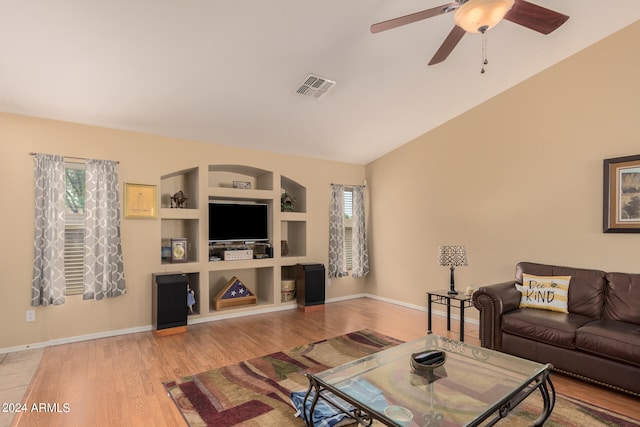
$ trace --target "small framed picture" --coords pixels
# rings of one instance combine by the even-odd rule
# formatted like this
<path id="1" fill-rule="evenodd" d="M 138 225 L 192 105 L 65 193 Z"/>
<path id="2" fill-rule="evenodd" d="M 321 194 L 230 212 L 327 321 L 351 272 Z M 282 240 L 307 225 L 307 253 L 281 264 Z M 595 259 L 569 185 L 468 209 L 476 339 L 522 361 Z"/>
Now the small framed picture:
<path id="1" fill-rule="evenodd" d="M 604 233 L 640 233 L 640 155 L 629 156 L 609 159 L 604 160 L 604 187 L 603 214 L 604 220 L 603 229 Z"/>
<path id="2" fill-rule="evenodd" d="M 171 263 L 182 263 L 187 262 L 187 238 L 172 238 L 171 241 Z"/>
<path id="3" fill-rule="evenodd" d="M 124 217 L 130 219 L 153 219 L 157 218 L 157 189 L 155 185 L 146 185 L 142 184 L 124 183 Z"/>
<path id="4" fill-rule="evenodd" d="M 251 183 L 247 181 L 233 181 L 233 188 L 240 189 L 251 189 Z"/>

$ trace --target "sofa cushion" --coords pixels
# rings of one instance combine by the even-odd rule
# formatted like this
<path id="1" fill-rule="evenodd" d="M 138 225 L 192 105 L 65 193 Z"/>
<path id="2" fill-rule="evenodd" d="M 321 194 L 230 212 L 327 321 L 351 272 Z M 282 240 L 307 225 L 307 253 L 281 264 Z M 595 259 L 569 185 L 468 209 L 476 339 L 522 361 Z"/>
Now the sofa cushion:
<path id="1" fill-rule="evenodd" d="M 576 348 L 593 354 L 640 366 L 640 325 L 618 321 L 606 320 L 600 320 L 591 322 L 577 330 L 576 335 Z"/>
<path id="2" fill-rule="evenodd" d="M 600 319 L 602 316 L 606 280 L 604 271 L 588 269 L 575 268 L 532 263 L 528 262 L 519 262 L 516 267 L 516 281 L 522 284 L 523 274 L 526 273 L 541 276 L 572 276 L 569 292 L 568 312 L 589 317 L 593 319 Z"/>
<path id="3" fill-rule="evenodd" d="M 522 285 L 516 283 L 516 287 L 522 294 L 519 307 L 535 308 L 568 313 L 567 304 L 567 298 L 571 276 L 537 276 L 524 273 Z"/>
<path id="4" fill-rule="evenodd" d="M 501 328 L 503 332 L 565 348 L 571 349 L 575 349 L 575 338 L 577 329 L 593 320 L 586 316 L 526 308 L 520 308 L 503 315 Z"/>
<path id="5" fill-rule="evenodd" d="M 606 277 L 608 284 L 605 294 L 605 304 L 603 314 L 603 319 L 608 320 L 616 320 L 640 325 L 640 274 L 612 273 L 607 273 Z"/>

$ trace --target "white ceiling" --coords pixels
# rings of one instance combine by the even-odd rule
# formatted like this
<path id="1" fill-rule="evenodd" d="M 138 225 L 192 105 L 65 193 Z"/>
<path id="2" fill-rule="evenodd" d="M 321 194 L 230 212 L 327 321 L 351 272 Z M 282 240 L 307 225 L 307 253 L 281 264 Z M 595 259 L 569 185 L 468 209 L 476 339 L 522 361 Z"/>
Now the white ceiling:
<path id="1" fill-rule="evenodd" d="M 370 34 L 370 24 L 445 4 L 448 0 L 325 0 L 321 1 L 289 0 L 0 0 L 0 111 L 270 151 L 365 164 L 471 108 L 599 40 L 640 19 L 640 0 L 532 0 L 537 4 L 571 16 L 568 22 L 547 37 L 505 20 L 488 33 L 488 72 L 481 74 L 481 36 L 467 34 L 445 62 L 428 68 L 426 64 L 454 25 L 452 13 L 376 34 Z M 311 72 L 339 82 L 320 100 L 294 94 L 296 87 Z"/>

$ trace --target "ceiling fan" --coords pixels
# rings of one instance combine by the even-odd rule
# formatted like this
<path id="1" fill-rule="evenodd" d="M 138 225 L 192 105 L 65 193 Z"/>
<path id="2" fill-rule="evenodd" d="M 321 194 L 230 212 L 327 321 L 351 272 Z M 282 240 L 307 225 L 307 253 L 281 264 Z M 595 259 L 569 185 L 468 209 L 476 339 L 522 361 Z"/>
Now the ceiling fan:
<path id="1" fill-rule="evenodd" d="M 440 47 L 431 59 L 428 65 L 438 64 L 446 59 L 467 32 L 483 34 L 502 20 L 505 19 L 543 34 L 548 34 L 560 27 L 568 20 L 569 16 L 554 11 L 523 0 L 457 0 L 450 3 L 404 16 L 371 25 L 371 32 L 376 33 L 444 14 L 455 11 L 454 18 L 455 25 Z"/>

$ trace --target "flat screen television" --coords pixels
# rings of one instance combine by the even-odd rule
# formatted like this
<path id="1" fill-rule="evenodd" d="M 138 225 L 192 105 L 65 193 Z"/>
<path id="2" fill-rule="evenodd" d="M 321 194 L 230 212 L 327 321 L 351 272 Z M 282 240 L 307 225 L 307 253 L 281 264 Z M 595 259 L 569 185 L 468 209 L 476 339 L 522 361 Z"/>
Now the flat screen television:
<path id="1" fill-rule="evenodd" d="M 255 203 L 223 203 L 209 202 L 209 243 L 239 241 L 245 242 L 252 241 L 268 241 L 268 205 Z"/>

